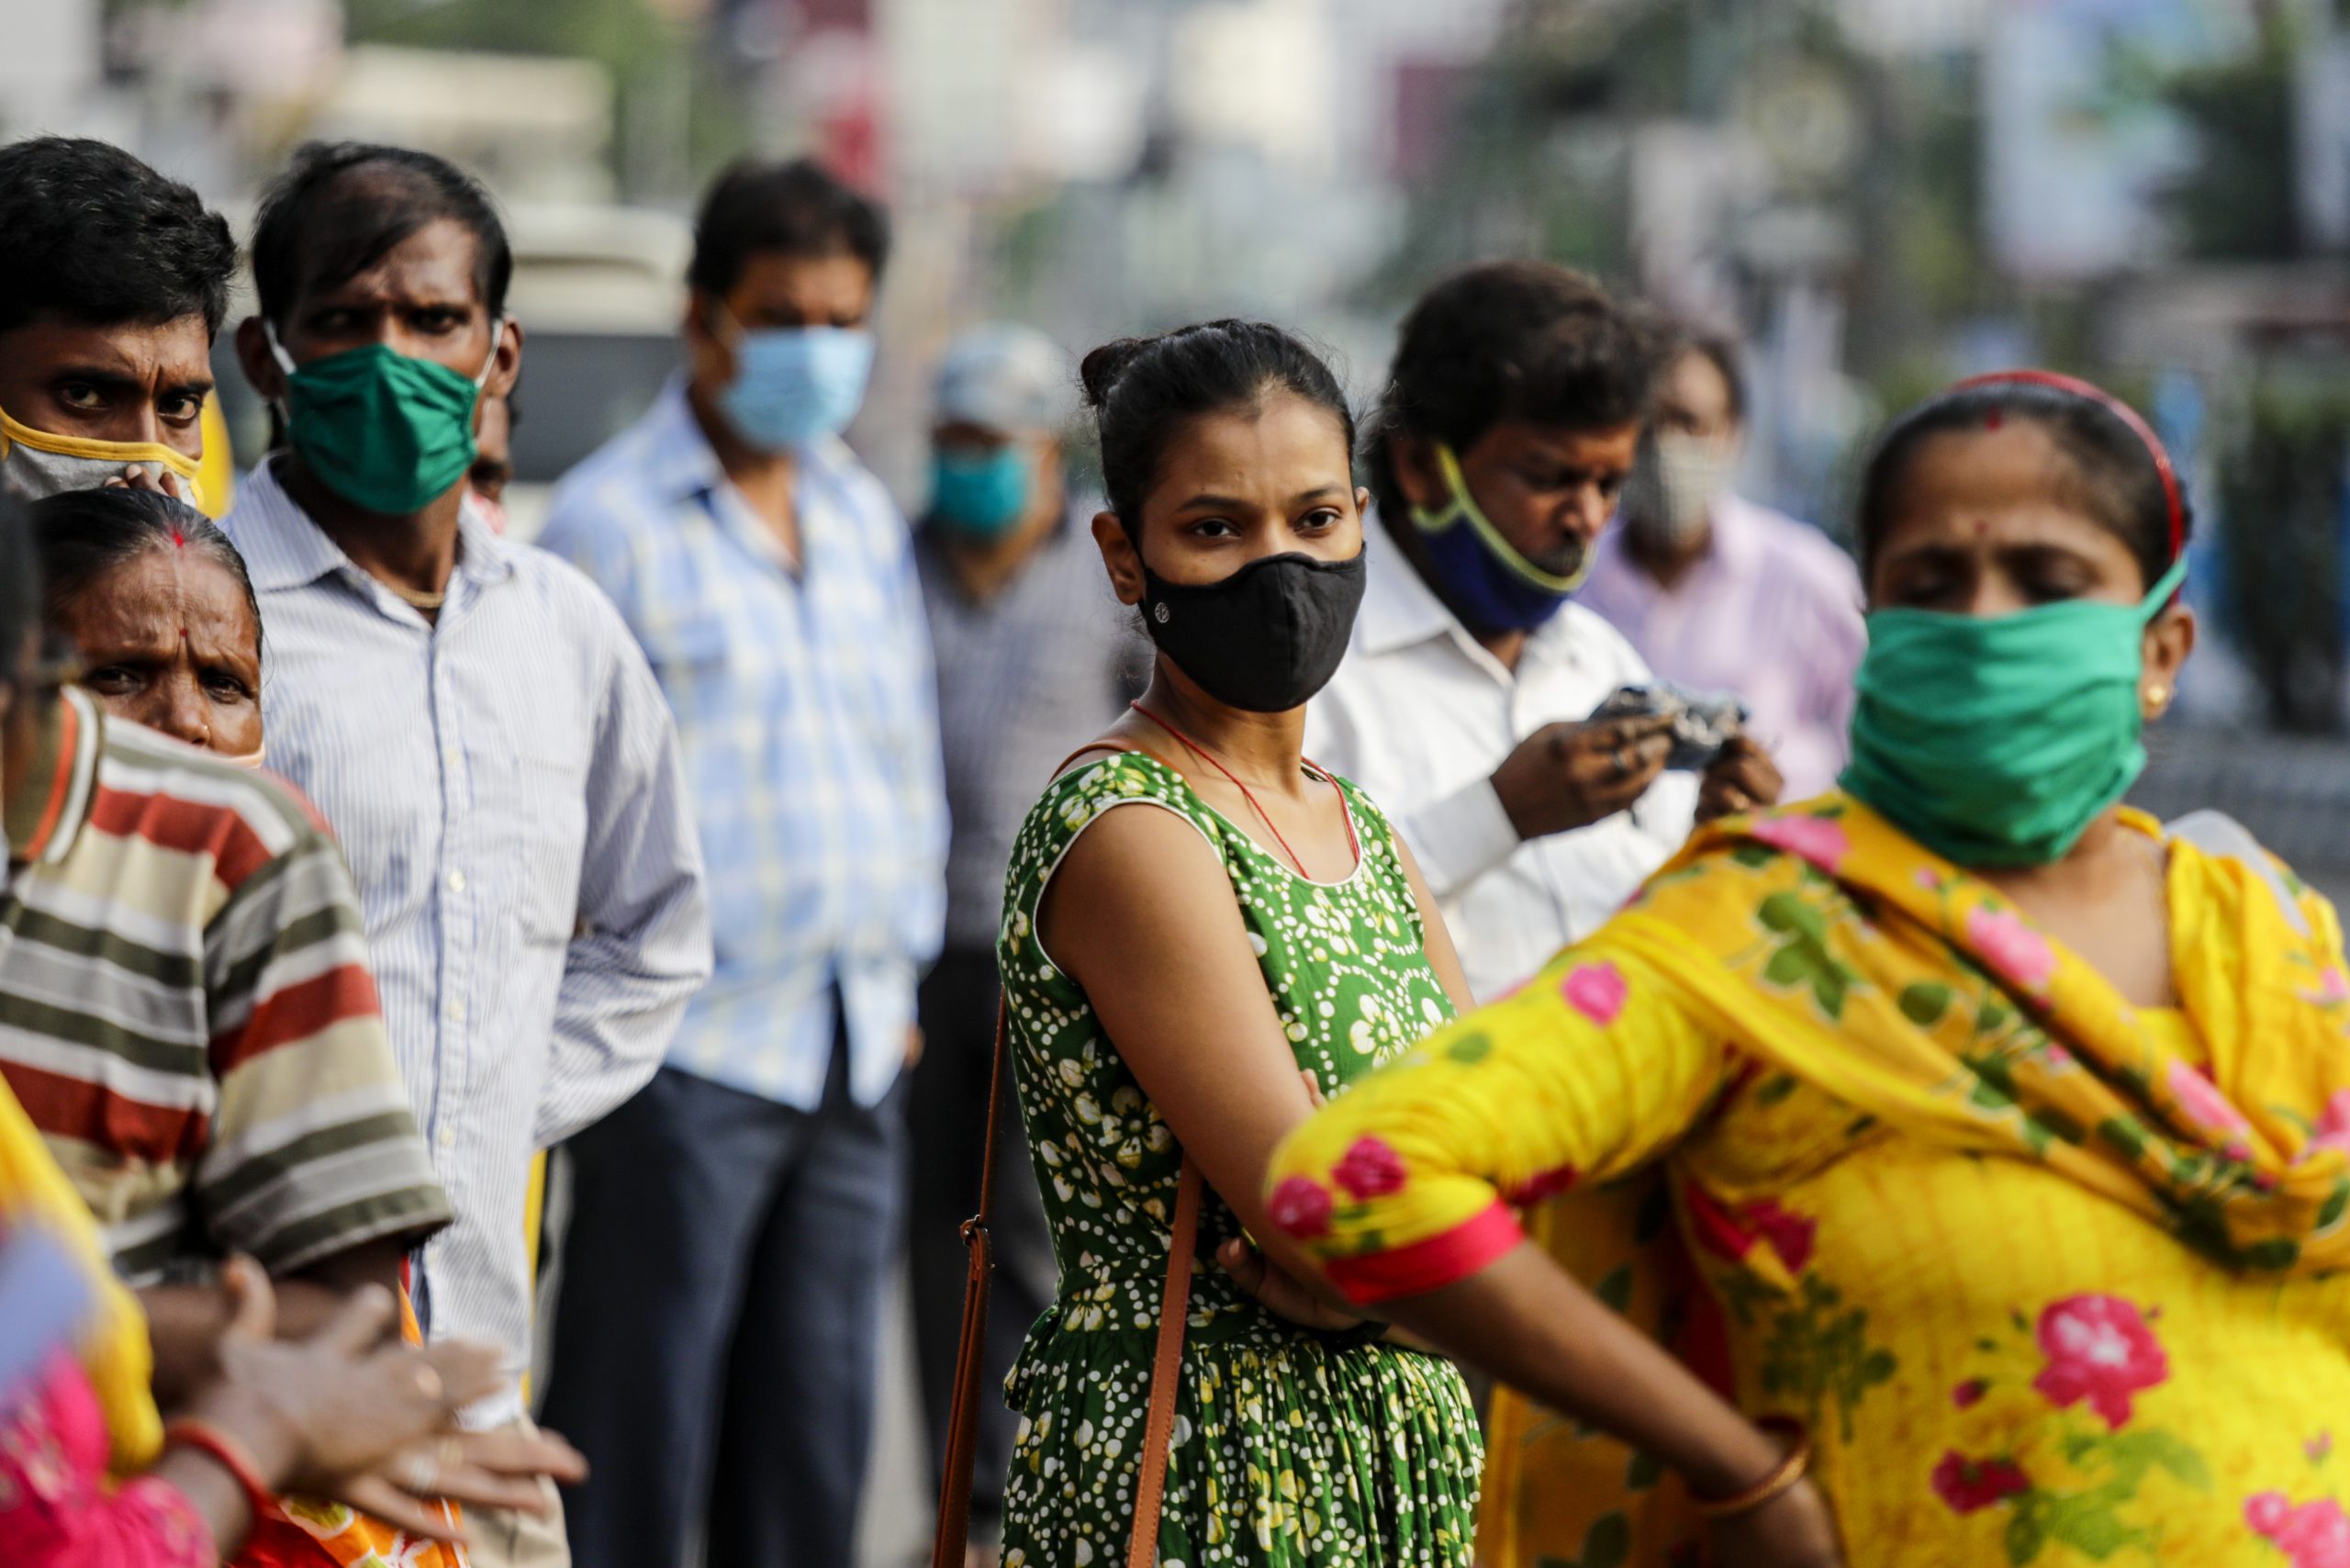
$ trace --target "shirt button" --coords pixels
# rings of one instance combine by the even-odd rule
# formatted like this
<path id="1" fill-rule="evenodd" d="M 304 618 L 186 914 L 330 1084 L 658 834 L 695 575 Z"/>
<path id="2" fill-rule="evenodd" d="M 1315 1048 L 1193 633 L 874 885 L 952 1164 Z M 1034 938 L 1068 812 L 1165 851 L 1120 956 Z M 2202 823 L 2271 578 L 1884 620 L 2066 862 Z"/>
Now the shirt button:
<path id="1" fill-rule="evenodd" d="M 451 870 L 446 879 L 448 888 L 453 891 L 461 892 L 466 888 L 466 879 L 463 870 Z"/>
<path id="2" fill-rule="evenodd" d="M 444 1150 L 453 1148 L 455 1141 L 455 1135 L 453 1127 L 443 1126 L 439 1131 L 436 1137 L 436 1146 Z"/>
<path id="3" fill-rule="evenodd" d="M 465 1003 L 460 999 L 449 1002 L 446 1011 L 449 1020 L 453 1023 L 462 1024 L 466 1016 Z"/>

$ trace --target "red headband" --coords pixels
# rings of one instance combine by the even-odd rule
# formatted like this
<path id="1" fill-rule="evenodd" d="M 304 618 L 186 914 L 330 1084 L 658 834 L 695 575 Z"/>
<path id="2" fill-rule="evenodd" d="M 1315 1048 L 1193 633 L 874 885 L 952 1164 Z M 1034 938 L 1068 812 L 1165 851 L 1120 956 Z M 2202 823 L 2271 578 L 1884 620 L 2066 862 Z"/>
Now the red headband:
<path id="1" fill-rule="evenodd" d="M 2168 514 L 2170 543 L 2169 561 L 2177 561 L 2185 543 L 2185 512 L 2180 487 L 2172 460 L 2155 432 L 2132 407 L 2092 383 L 2063 374 L 2035 369 L 2012 369 L 1965 378 L 1950 388 L 1953 393 L 1998 384 L 2020 384 L 2048 387 L 2092 400 L 2114 415 L 2141 440 L 2153 460 L 2165 494 Z"/>

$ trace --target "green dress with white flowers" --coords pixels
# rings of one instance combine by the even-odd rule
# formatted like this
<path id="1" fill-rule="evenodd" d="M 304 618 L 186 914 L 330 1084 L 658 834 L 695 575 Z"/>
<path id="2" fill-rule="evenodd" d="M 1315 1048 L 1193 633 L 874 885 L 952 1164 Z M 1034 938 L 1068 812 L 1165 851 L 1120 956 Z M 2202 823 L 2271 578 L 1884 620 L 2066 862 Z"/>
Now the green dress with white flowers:
<path id="1" fill-rule="evenodd" d="M 1362 794 L 1340 782 L 1360 848 L 1356 872 L 1341 883 L 1303 879 L 1201 799 L 1180 774 L 1147 756 L 1124 752 L 1076 767 L 1052 783 L 1020 831 L 1012 857 L 999 949 L 1008 1002 L 1012 1064 L 1058 1263 L 1058 1300 L 1036 1322 L 1005 1387 L 1020 1419 L 1005 1497 L 1004 1568 L 1121 1563 L 1126 1556 L 1181 1150 L 1102 1028 L 1080 987 L 1054 965 L 1035 935 L 1035 913 L 1049 879 L 1080 833 L 1107 809 L 1168 809 L 1196 827 L 1223 862 L 1296 1059 L 1330 1095 L 1408 1047 L 1453 1012 L 1425 955 L 1419 913 L 1388 823 Z M 1235 1214 L 1210 1191 L 1202 1204 L 1178 1405 L 1158 1540 L 1162 1568 L 1240 1564 L 1469 1564 L 1483 1450 L 1470 1393 L 1449 1361 L 1380 1341 L 1375 1326 L 1337 1334 L 1306 1329 L 1272 1316 L 1244 1296 L 1213 1260 L 1218 1244 L 1240 1231 Z"/>

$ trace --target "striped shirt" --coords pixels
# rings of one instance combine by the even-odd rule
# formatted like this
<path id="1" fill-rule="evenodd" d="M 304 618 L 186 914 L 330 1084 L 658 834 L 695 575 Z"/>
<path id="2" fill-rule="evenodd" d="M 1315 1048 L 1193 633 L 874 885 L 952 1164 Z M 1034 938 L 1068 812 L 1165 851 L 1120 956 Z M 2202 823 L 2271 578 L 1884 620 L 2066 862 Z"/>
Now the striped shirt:
<path id="1" fill-rule="evenodd" d="M 1003 912 L 1005 876 L 1014 839 L 1058 762 L 1102 731 L 1145 685 L 1152 655 L 1132 611 L 1119 605 L 1079 508 L 994 594 L 975 600 L 957 579 L 948 552 L 928 528 L 916 536 L 916 551 L 938 671 L 940 723 L 952 833 L 946 868 L 948 945 L 992 957 Z"/>
<path id="2" fill-rule="evenodd" d="M 808 1109 L 823 1094 L 834 1036 L 834 988 L 847 1025 L 850 1091 L 861 1103 L 878 1103 L 898 1077 L 913 1014 L 916 978 L 940 949 L 946 834 L 932 662 L 908 528 L 880 486 L 840 441 L 828 439 L 802 453 L 793 494 L 803 562 L 795 573 L 772 533 L 728 479 L 676 384 L 640 420 L 568 475 L 555 493 L 541 544 L 579 564 L 612 597 L 645 652 L 677 717 L 711 879 L 718 958 L 715 978 L 687 1015 L 670 1064 L 732 1088 Z"/>
<path id="3" fill-rule="evenodd" d="M 504 1347 L 519 1392 L 473 1413 L 487 1425 L 517 1416 L 534 1320 L 525 1204 L 532 1154 L 599 1120 L 633 1093 L 657 1068 L 687 1001 L 709 975 L 710 949 L 701 868 L 679 776 L 676 733 L 657 687 L 610 603 L 577 573 L 543 552 L 497 537 L 468 505 L 460 514 L 459 561 L 433 623 L 355 565 L 289 498 L 266 463 L 248 476 L 224 525 L 246 556 L 267 628 L 263 700 L 270 765 L 300 784 L 333 826 L 354 873 L 396 1058 L 456 1215 L 455 1224 L 423 1250 L 413 1290 L 428 1337 L 478 1339 Z"/>
<path id="4" fill-rule="evenodd" d="M 379 1011 L 354 890 L 333 842 L 299 796 L 278 781 L 100 713 L 82 692 L 66 690 L 31 776 L 9 802 L 9 839 L 25 861 L 0 899 L 0 1071 L 102 1224 L 118 1271 L 134 1283 L 154 1283 L 179 1264 L 241 1250 L 282 1273 L 385 1238 L 419 1238 L 447 1224 L 451 1212 L 407 1103 Z"/>

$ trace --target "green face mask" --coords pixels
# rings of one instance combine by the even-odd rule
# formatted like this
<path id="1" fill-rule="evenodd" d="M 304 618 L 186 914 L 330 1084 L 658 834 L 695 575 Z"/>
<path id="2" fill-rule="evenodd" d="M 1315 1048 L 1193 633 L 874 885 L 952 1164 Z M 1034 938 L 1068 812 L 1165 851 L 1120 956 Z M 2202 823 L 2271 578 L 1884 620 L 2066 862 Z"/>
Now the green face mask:
<path id="1" fill-rule="evenodd" d="M 2121 800 L 2145 766 L 2139 694 L 2144 628 L 2176 593 L 2187 571 L 2183 556 L 2138 606 L 2074 599 L 1993 618 L 1904 609 L 1880 610 L 1868 617 L 1869 647 L 1855 678 L 1858 699 L 1851 729 L 1852 758 L 1841 785 L 1928 848 L 1964 868 L 2005 868 L 2051 863 L 2067 854 L 2096 816 Z"/>
<path id="2" fill-rule="evenodd" d="M 273 353 L 287 377 L 285 413 L 288 441 L 313 475 L 332 491 L 367 511 L 394 516 L 416 512 L 462 481 L 476 454 L 474 416 L 479 393 L 496 362 L 494 348 L 479 376 L 471 378 L 439 364 L 405 355 L 380 342 L 336 353 L 297 367 L 276 341 L 274 329 L 264 322 Z M 493 321 L 491 342 L 498 342 L 498 323 Z"/>

